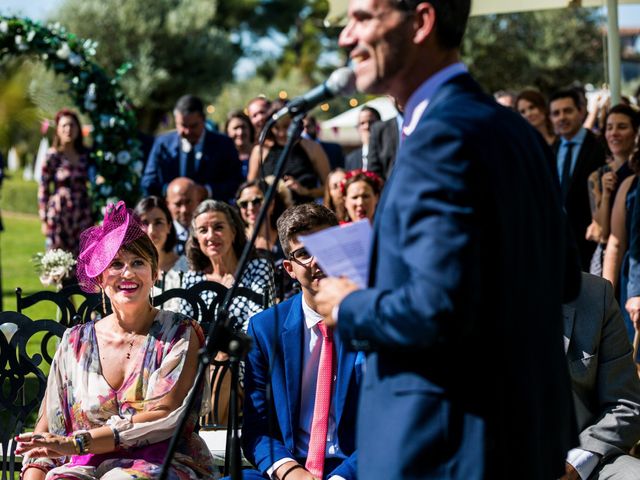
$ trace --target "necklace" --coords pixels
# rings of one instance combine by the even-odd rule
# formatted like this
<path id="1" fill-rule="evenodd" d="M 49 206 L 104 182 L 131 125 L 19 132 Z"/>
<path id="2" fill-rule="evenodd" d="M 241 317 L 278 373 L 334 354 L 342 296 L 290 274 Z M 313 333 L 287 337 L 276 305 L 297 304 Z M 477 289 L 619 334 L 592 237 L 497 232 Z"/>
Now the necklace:
<path id="1" fill-rule="evenodd" d="M 129 346 L 128 353 L 127 351 L 126 358 L 129 359 L 131 358 L 131 353 L 136 340 L 135 337 L 129 342 L 128 341 Z M 136 334 L 132 334 L 134 335 Z"/>

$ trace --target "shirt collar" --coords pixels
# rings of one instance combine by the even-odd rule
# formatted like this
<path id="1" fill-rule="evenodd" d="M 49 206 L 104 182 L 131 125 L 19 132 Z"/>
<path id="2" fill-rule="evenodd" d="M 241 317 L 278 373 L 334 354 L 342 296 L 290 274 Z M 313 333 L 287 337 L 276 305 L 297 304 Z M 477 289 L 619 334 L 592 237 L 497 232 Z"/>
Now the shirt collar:
<path id="1" fill-rule="evenodd" d="M 427 79 L 410 97 L 404 111 L 404 118 L 405 120 L 403 130 L 404 135 L 410 135 L 415 129 L 426 108 L 436 92 L 442 84 L 454 77 L 467 72 L 466 66 L 461 62 L 457 62 L 442 69 Z"/>
<path id="2" fill-rule="evenodd" d="M 570 142 L 574 145 L 581 145 L 583 142 L 587 134 L 587 130 L 583 127 L 581 127 L 574 137 L 569 140 L 567 140 L 563 137 L 561 138 L 561 142 L 562 146 L 564 146 L 568 143 Z"/>
<path id="3" fill-rule="evenodd" d="M 186 153 L 190 152 L 193 147 L 196 152 L 202 151 L 202 147 L 206 131 L 206 127 L 202 133 L 196 144 L 192 145 L 188 140 L 181 136 L 181 150 Z"/>
<path id="4" fill-rule="evenodd" d="M 320 322 L 324 319 L 320 314 L 315 311 L 310 307 L 309 307 L 304 298 L 304 296 L 302 293 L 302 308 L 306 327 L 310 330 Z"/>

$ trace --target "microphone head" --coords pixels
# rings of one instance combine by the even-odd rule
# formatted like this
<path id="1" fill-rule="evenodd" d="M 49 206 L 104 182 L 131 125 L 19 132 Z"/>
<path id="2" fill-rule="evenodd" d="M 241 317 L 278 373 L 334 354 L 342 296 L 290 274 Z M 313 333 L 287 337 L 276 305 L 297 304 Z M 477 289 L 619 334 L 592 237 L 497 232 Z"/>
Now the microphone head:
<path id="1" fill-rule="evenodd" d="M 355 75 L 352 69 L 348 67 L 342 67 L 335 70 L 326 81 L 325 85 L 327 89 L 333 96 L 340 95 L 348 95 L 356 92 Z"/>

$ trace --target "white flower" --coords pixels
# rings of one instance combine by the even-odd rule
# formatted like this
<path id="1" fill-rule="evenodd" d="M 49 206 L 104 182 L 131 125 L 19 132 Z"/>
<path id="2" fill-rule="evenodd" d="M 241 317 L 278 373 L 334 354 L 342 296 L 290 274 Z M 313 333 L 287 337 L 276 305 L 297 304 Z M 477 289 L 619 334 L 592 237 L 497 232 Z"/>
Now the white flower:
<path id="1" fill-rule="evenodd" d="M 114 162 L 116 157 L 115 156 L 112 152 L 105 152 L 104 155 L 104 160 L 108 162 L 112 163 Z"/>
<path id="2" fill-rule="evenodd" d="M 33 30 L 31 30 L 27 35 L 27 42 L 31 42 L 34 38 L 36 34 L 37 33 Z"/>
<path id="3" fill-rule="evenodd" d="M 69 46 L 65 41 L 61 46 L 56 52 L 56 54 L 60 59 L 65 60 L 68 58 L 71 53 L 71 50 Z"/>
<path id="4" fill-rule="evenodd" d="M 101 185 L 105 183 L 105 178 L 101 175 L 97 175 L 95 179 L 96 186 L 97 185 Z"/>
<path id="5" fill-rule="evenodd" d="M 20 35 L 16 35 L 14 39 L 16 46 L 18 50 L 23 51 L 28 49 L 28 45 L 23 41 L 23 37 Z"/>
<path id="6" fill-rule="evenodd" d="M 79 55 L 75 53 L 72 53 L 69 57 L 69 64 L 73 66 L 79 66 L 82 61 L 82 57 Z"/>
<path id="7" fill-rule="evenodd" d="M 84 106 L 87 111 L 91 111 L 95 110 L 96 106 L 96 85 L 92 82 L 87 88 L 85 95 Z"/>
<path id="8" fill-rule="evenodd" d="M 61 282 L 70 272 L 76 261 L 71 253 L 60 249 L 53 249 L 43 253 L 38 253 L 33 257 L 33 262 L 39 275 L 40 281 L 45 285 L 49 285 L 53 284 L 59 287 Z"/>
<path id="9" fill-rule="evenodd" d="M 124 151 L 120 151 L 117 155 L 117 162 L 121 165 L 125 165 L 130 161 L 131 157 L 130 153 L 128 151 L 122 150 Z"/>
<path id="10" fill-rule="evenodd" d="M 133 171 L 139 176 L 142 174 L 144 166 L 143 162 L 138 160 L 139 161 L 134 162 L 132 166 Z"/>
<path id="11" fill-rule="evenodd" d="M 4 21 L 3 21 L 1 22 L 0 23 L 0 33 L 4 34 L 8 33 L 8 22 Z"/>

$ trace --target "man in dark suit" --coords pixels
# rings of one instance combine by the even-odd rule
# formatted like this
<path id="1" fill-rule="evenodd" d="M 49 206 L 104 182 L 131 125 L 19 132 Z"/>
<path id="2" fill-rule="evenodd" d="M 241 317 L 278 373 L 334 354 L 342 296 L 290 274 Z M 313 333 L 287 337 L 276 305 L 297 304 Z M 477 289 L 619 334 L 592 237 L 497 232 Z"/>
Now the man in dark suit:
<path id="1" fill-rule="evenodd" d="M 308 254 L 297 237 L 338 224 L 334 213 L 322 206 L 310 203 L 293 207 L 284 212 L 278 221 L 279 236 L 286 258 L 282 264 L 289 275 L 300 283 L 303 292 L 251 318 L 248 332 L 254 342 L 245 366 L 245 397 L 242 439 L 244 455 L 261 471 L 243 471 L 244 478 L 311 479 L 337 478 L 356 480 L 355 425 L 357 402 L 363 356 L 350 350 L 338 335 L 332 336 L 333 351 L 321 332 L 324 328 L 321 316 L 317 313 L 314 299 L 319 280 L 324 276 L 313 257 Z M 323 413 L 320 404 L 321 374 L 328 374 L 327 408 Z M 323 363 L 323 353 L 336 362 L 329 366 Z M 271 426 L 268 413 L 271 409 L 276 418 Z M 266 396 L 270 382 L 272 397 Z"/>
<path id="2" fill-rule="evenodd" d="M 596 247 L 596 243 L 585 238 L 586 231 L 592 220 L 592 214 L 588 191 L 588 178 L 591 173 L 605 163 L 605 151 L 604 147 L 593 134 L 582 126 L 585 114 L 584 107 L 579 93 L 574 90 L 565 90 L 554 93 L 549 99 L 550 114 L 554 129 L 559 138 L 553 146 L 553 150 L 556 156 L 556 162 L 558 177 L 560 181 L 563 203 L 565 207 L 574 236 L 577 241 L 582 269 L 588 272 L 593 253 Z"/>
<path id="3" fill-rule="evenodd" d="M 381 120 L 379 112 L 372 107 L 364 106 L 360 111 L 358 115 L 358 120 L 357 129 L 361 140 L 362 146 L 348 154 L 345 160 L 345 170 L 349 171 L 359 169 L 369 170 L 369 165 L 368 156 L 370 136 L 370 131 L 372 126 Z"/>
<path id="4" fill-rule="evenodd" d="M 629 451 L 640 439 L 640 383 L 632 357 L 632 351 L 620 309 L 614 297 L 612 285 L 602 278 L 583 273 L 580 294 L 576 300 L 563 306 L 565 351 L 572 383 L 576 416 L 580 437 L 580 445 L 569 452 L 567 459 L 567 472 L 563 480 L 588 479 L 592 480 L 605 479 L 623 480 L 640 478 L 640 460 L 630 456 Z"/>
<path id="5" fill-rule="evenodd" d="M 224 201 L 228 201 L 233 198 L 238 187 L 242 181 L 241 163 L 232 140 L 226 136 L 215 133 L 206 129 L 203 103 L 200 99 L 191 95 L 185 95 L 177 101 L 174 111 L 176 130 L 157 137 L 152 147 L 141 183 L 144 195 L 164 195 L 168 184 L 177 177 L 187 177 L 204 186 L 211 198 Z"/>
<path id="6" fill-rule="evenodd" d="M 402 115 L 398 114 L 397 116 L 387 120 L 379 122 L 373 125 L 370 133 L 368 153 L 369 169 L 386 180 L 389 178 L 395 160 L 399 142 L 399 129 L 402 123 Z"/>
<path id="7" fill-rule="evenodd" d="M 328 324 L 336 323 L 342 340 L 368 353 L 359 411 L 357 440 L 359 477 L 387 479 L 554 479 L 564 474 L 566 452 L 577 443 L 569 381 L 562 343 L 561 303 L 577 294 L 580 278 L 574 251 L 567 245 L 567 230 L 548 150 L 539 134 L 517 114 L 501 107 L 479 87 L 459 61 L 459 49 L 470 8 L 470 0 L 350 0 L 348 23 L 340 35 L 340 45 L 350 50 L 359 91 L 390 94 L 406 107 L 399 154 L 376 211 L 368 288 L 362 289 L 343 277 L 322 280 L 316 301 Z"/>

